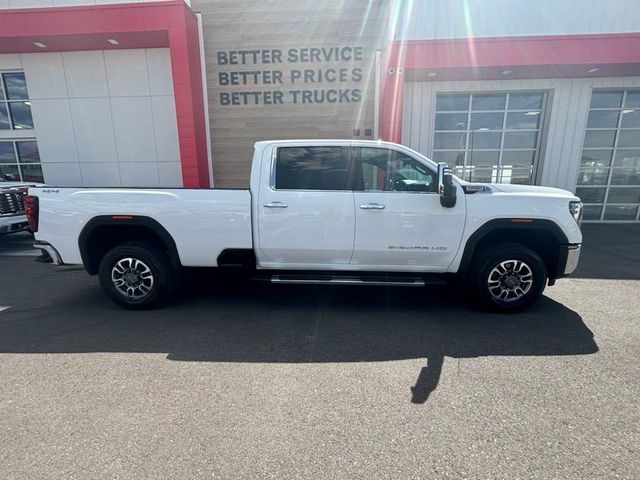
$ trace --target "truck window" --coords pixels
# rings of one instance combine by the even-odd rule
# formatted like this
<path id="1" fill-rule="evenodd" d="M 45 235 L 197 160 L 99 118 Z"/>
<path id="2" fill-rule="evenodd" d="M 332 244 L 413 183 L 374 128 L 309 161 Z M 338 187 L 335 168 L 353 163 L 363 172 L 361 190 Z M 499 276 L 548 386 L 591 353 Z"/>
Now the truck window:
<path id="1" fill-rule="evenodd" d="M 275 189 L 300 190 L 351 190 L 349 161 L 347 148 L 330 146 L 324 147 L 284 147 L 278 148 L 276 161 L 275 184 Z"/>
<path id="2" fill-rule="evenodd" d="M 396 191 L 437 192 L 437 178 L 436 173 L 414 159 L 400 152 L 391 149 L 371 147 L 354 147 L 351 152 L 357 166 L 356 170 L 361 167 L 363 191 Z"/>

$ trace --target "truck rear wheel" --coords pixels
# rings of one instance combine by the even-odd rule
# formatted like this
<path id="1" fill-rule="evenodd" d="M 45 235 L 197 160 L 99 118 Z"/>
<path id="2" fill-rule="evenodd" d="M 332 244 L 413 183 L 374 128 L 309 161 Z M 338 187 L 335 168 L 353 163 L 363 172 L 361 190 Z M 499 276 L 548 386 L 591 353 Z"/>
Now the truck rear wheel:
<path id="1" fill-rule="evenodd" d="M 112 300 L 123 308 L 132 309 L 144 309 L 152 307 L 162 299 L 168 290 L 169 272 L 169 263 L 167 255 L 153 245 L 138 243 L 124 243 L 108 251 L 100 261 L 99 270 L 99 278 L 102 289 Z"/>
<path id="2" fill-rule="evenodd" d="M 471 272 L 471 280 L 476 298 L 484 305 L 495 310 L 503 312 L 510 312 L 524 309 L 539 299 L 544 289 L 547 278 L 546 266 L 540 256 L 530 249 L 518 244 L 503 243 L 493 245 L 481 250 L 473 264 Z"/>

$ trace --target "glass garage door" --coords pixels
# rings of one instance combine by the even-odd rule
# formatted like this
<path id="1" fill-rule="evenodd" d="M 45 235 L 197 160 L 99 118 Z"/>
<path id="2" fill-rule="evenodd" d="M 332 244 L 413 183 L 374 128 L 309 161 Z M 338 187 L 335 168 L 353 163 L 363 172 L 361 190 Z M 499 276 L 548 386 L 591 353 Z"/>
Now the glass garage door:
<path id="1" fill-rule="evenodd" d="M 540 147 L 542 120 L 544 112 L 545 92 L 537 91 L 519 91 L 515 92 L 469 93 L 438 93 L 436 97 L 435 128 L 433 143 L 433 161 L 444 161 L 454 168 L 456 175 L 469 181 L 482 182 L 528 184 L 533 183 Z"/>
<path id="2" fill-rule="evenodd" d="M 577 182 L 576 193 L 585 204 L 584 217 L 585 221 L 622 221 L 635 222 L 639 221 L 640 191 L 640 90 L 593 90 L 592 95 Z"/>

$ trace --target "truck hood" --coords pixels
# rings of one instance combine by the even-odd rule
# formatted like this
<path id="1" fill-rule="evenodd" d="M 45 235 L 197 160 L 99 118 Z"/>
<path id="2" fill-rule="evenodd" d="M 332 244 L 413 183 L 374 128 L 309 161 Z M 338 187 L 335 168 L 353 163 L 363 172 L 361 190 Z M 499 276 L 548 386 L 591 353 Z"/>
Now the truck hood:
<path id="1" fill-rule="evenodd" d="M 517 194 L 537 196 L 552 196 L 568 198 L 577 198 L 574 194 L 566 190 L 557 188 L 538 186 L 521 185 L 513 184 L 489 184 L 495 191 L 512 194 Z"/>

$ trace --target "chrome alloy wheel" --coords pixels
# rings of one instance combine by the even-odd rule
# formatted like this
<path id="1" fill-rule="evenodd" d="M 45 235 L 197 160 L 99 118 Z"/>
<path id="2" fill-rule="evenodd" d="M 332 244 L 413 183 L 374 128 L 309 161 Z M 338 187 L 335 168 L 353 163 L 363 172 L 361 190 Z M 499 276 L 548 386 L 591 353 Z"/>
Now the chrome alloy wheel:
<path id="1" fill-rule="evenodd" d="M 121 294 L 131 299 L 141 299 L 148 295 L 152 289 L 154 284 L 154 279 L 152 271 L 145 263 L 138 259 L 132 258 L 121 258 L 113 267 L 111 273 L 111 279 L 117 291 Z"/>
<path id="2" fill-rule="evenodd" d="M 527 294 L 533 285 L 533 274 L 531 268 L 526 263 L 521 260 L 507 260 L 501 262 L 493 268 L 489 274 L 487 281 L 488 289 L 491 295 L 496 299 L 503 302 L 511 302 L 519 300 Z"/>

